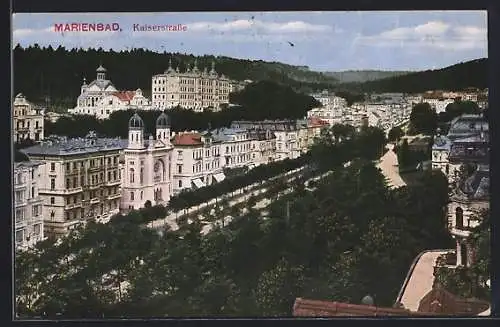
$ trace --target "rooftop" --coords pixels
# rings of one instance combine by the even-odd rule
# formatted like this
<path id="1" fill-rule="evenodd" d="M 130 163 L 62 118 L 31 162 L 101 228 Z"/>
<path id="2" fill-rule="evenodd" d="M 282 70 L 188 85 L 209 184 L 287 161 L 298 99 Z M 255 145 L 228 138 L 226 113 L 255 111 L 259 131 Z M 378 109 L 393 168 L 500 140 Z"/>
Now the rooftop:
<path id="1" fill-rule="evenodd" d="M 90 133 L 84 138 L 70 138 L 59 136 L 51 136 L 45 139 L 40 143 L 36 145 L 20 150 L 23 153 L 29 156 L 64 156 L 79 155 L 107 151 L 120 150 L 127 147 L 127 140 L 116 138 L 100 138 L 94 133 Z"/>
<path id="2" fill-rule="evenodd" d="M 200 133 L 194 132 L 184 132 L 175 135 L 171 143 L 175 146 L 196 146 L 203 145 L 203 142 L 202 142 Z"/>
<path id="3" fill-rule="evenodd" d="M 24 161 L 20 162 L 16 162 L 14 165 L 14 169 L 20 169 L 25 168 L 36 167 L 43 164 L 43 162 L 37 161 Z"/>

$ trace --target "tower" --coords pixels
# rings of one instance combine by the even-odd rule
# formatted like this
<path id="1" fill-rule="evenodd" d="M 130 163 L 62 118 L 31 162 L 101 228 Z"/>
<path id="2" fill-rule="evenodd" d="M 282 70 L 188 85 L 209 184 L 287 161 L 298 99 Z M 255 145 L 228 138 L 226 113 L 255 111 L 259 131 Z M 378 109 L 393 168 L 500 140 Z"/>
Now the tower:
<path id="1" fill-rule="evenodd" d="M 128 149 L 144 149 L 144 123 L 141 117 L 136 113 L 135 113 L 129 121 L 128 145 Z"/>
<path id="2" fill-rule="evenodd" d="M 96 69 L 97 75 L 97 80 L 105 80 L 106 78 L 106 71 L 107 71 L 102 65 L 98 65 L 100 66 Z"/>
<path id="3" fill-rule="evenodd" d="M 170 121 L 169 116 L 165 113 L 164 112 L 157 118 L 156 123 L 156 139 L 158 140 L 162 140 L 164 143 L 168 144 L 170 141 Z"/>
<path id="4" fill-rule="evenodd" d="M 81 87 L 81 94 L 85 93 L 87 90 L 88 86 L 86 82 L 86 78 L 84 76 L 83 81 L 83 83 Z"/>

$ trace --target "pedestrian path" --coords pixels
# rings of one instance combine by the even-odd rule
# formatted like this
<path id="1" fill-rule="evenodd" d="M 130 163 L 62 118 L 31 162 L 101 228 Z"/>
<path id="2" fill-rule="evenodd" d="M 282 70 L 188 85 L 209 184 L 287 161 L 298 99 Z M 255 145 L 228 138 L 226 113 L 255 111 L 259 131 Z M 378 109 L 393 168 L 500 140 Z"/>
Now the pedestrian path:
<path id="1" fill-rule="evenodd" d="M 401 177 L 399 173 L 398 160 L 396 153 L 393 151 L 394 145 L 389 143 L 387 146 L 389 150 L 382 156 L 379 163 L 377 167 L 381 169 L 383 174 L 387 179 L 391 188 L 398 188 L 406 185 L 405 181 Z"/>

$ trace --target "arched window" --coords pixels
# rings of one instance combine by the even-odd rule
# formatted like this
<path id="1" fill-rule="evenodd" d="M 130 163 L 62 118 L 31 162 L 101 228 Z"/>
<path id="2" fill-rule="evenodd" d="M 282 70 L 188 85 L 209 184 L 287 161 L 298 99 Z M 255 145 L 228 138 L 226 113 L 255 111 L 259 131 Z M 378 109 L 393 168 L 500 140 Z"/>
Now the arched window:
<path id="1" fill-rule="evenodd" d="M 134 183 L 134 177 L 135 173 L 134 175 L 135 172 L 133 168 L 130 168 L 130 173 L 129 180 L 130 178 L 130 183 Z"/>
<path id="2" fill-rule="evenodd" d="M 463 209 L 459 207 L 457 207 L 455 211 L 456 224 L 455 224 L 457 228 L 462 228 L 463 226 Z"/>
<path id="3" fill-rule="evenodd" d="M 140 196 L 141 201 L 143 198 L 143 191 L 141 191 Z"/>

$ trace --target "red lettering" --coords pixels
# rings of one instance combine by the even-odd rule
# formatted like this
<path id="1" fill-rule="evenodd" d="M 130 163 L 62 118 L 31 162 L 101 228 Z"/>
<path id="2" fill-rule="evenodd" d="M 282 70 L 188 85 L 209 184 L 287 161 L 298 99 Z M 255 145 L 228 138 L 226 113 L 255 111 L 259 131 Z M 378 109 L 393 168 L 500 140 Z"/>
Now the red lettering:
<path id="1" fill-rule="evenodd" d="M 77 23 L 72 23 L 71 26 L 71 31 L 79 31 L 79 24 Z"/>
<path id="2" fill-rule="evenodd" d="M 88 32 L 88 23 L 83 23 L 81 26 L 81 30 L 86 32 L 87 30 Z"/>
<path id="3" fill-rule="evenodd" d="M 111 26 L 109 24 L 105 24 L 104 31 L 111 31 Z"/>
<path id="4" fill-rule="evenodd" d="M 104 29 L 104 25 L 102 23 L 98 23 L 96 27 L 97 27 L 97 31 L 103 31 Z"/>
<path id="5" fill-rule="evenodd" d="M 113 23 L 112 26 L 113 31 L 119 31 L 120 29 L 120 27 L 118 23 Z"/>
<path id="6" fill-rule="evenodd" d="M 67 23 L 66 22 L 64 30 L 65 32 L 70 31 L 71 31 L 71 25 Z"/>
<path id="7" fill-rule="evenodd" d="M 57 32 L 62 32 L 63 30 L 63 24 L 54 24 L 54 31 Z"/>
<path id="8" fill-rule="evenodd" d="M 187 30 L 187 26 L 183 26 L 182 30 L 185 31 Z"/>
<path id="9" fill-rule="evenodd" d="M 96 24 L 94 23 L 90 24 L 87 25 L 89 25 L 89 29 L 87 30 L 92 31 L 96 31 Z"/>

